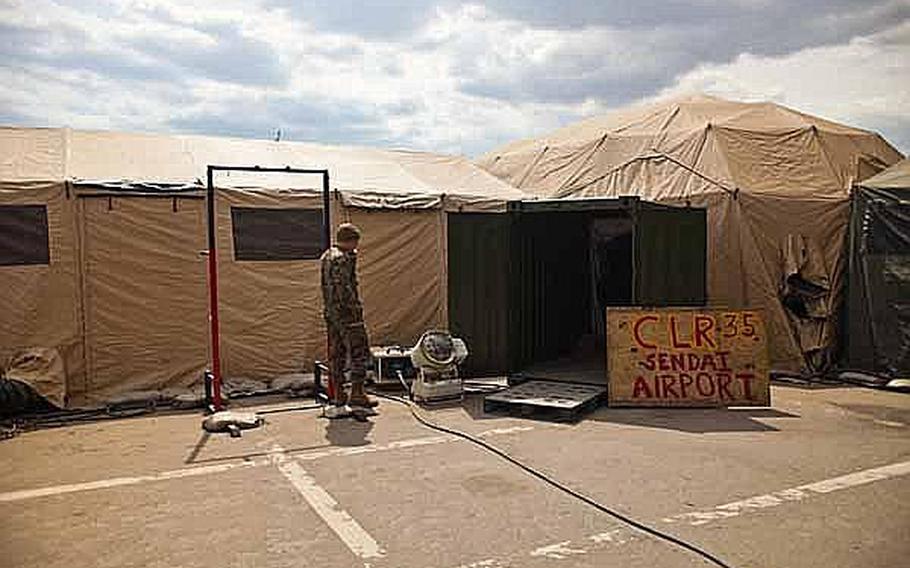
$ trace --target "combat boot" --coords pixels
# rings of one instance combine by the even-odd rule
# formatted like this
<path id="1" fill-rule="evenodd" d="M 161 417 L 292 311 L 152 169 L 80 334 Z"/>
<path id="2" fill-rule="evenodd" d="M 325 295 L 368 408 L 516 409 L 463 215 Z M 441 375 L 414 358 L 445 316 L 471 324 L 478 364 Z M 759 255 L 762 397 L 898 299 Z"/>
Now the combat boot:
<path id="1" fill-rule="evenodd" d="M 348 404 L 353 407 L 372 408 L 378 406 L 379 402 L 375 398 L 368 396 L 365 392 L 363 383 L 352 383 L 351 392 L 348 400 Z"/>
<path id="2" fill-rule="evenodd" d="M 342 385 L 335 385 L 336 392 L 334 397 L 324 409 L 324 416 L 331 419 L 348 417 L 352 415 L 353 411 L 349 404 L 347 395 L 345 393 Z"/>
<path id="3" fill-rule="evenodd" d="M 324 408 L 324 416 L 331 419 L 351 417 L 353 413 L 352 407 L 345 405 L 330 405 Z"/>

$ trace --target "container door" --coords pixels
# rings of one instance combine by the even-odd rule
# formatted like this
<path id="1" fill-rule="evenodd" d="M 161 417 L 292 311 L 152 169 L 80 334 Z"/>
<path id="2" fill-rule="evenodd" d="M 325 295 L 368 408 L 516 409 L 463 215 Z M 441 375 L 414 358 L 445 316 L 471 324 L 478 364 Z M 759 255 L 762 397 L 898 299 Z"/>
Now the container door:
<path id="1" fill-rule="evenodd" d="M 451 332 L 466 341 L 470 354 L 464 366 L 466 373 L 471 376 L 500 375 L 508 372 L 509 348 L 508 290 L 510 269 L 510 216 L 506 214 L 480 213 L 450 213 L 448 217 L 448 272 L 449 318 Z"/>
<path id="2" fill-rule="evenodd" d="M 643 205 L 639 210 L 635 230 L 635 304 L 647 306 L 700 306 L 706 303 L 706 254 L 707 246 L 706 211 L 702 209 L 663 207 L 650 207 Z"/>

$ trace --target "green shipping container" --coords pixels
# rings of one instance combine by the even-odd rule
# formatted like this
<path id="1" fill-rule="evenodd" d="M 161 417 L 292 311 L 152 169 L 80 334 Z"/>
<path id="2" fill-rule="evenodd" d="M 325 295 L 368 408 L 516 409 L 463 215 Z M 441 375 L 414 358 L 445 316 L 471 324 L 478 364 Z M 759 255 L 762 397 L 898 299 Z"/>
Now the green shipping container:
<path id="1" fill-rule="evenodd" d="M 469 376 L 545 373 L 568 368 L 577 382 L 604 382 L 604 313 L 607 306 L 704 306 L 706 295 L 706 212 L 702 209 L 659 205 L 632 198 L 614 199 L 554 200 L 512 202 L 506 214 L 484 213 L 448 213 L 449 315 L 451 331 L 466 340 L 471 351 L 465 370 Z"/>

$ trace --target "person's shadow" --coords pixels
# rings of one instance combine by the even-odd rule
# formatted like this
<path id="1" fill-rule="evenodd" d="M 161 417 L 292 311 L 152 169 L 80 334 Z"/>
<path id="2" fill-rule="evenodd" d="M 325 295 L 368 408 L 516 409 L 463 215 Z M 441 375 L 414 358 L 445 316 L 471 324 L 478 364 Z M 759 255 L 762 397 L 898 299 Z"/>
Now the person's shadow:
<path id="1" fill-rule="evenodd" d="M 349 447 L 369 445 L 371 442 L 365 438 L 373 428 L 373 424 L 368 418 L 364 421 L 360 421 L 353 418 L 341 418 L 337 419 L 330 419 L 326 429 L 326 438 L 332 446 L 344 446 Z"/>

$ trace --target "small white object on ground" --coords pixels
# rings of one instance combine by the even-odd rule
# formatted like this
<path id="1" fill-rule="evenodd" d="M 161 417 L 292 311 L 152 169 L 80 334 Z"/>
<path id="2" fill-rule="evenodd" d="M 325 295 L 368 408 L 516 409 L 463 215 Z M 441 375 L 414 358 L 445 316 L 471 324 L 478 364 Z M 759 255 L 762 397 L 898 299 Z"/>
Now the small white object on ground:
<path id="1" fill-rule="evenodd" d="M 332 419 L 337 418 L 342 418 L 351 416 L 353 412 L 351 407 L 345 404 L 340 406 L 333 405 L 327 406 L 324 410 L 324 415 L 328 418 Z"/>
<path id="2" fill-rule="evenodd" d="M 229 432 L 233 438 L 240 435 L 241 430 L 256 428 L 260 426 L 264 423 L 263 419 L 254 413 L 246 413 L 230 411 L 219 411 L 205 418 L 202 425 L 204 430 L 214 433 Z"/>

